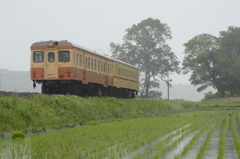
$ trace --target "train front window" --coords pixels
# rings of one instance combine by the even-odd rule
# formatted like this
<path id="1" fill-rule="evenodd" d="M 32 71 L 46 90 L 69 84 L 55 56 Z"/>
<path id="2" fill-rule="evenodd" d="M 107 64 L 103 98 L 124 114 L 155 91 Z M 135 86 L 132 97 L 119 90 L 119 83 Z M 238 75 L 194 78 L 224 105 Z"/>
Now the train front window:
<path id="1" fill-rule="evenodd" d="M 34 51 L 33 54 L 33 62 L 38 63 L 40 63 L 44 61 L 44 52 L 42 51 Z"/>
<path id="2" fill-rule="evenodd" d="M 59 61 L 60 62 L 69 62 L 70 60 L 70 52 L 68 51 L 59 51 L 58 54 L 59 59 L 58 57 Z"/>
<path id="3" fill-rule="evenodd" d="M 48 55 L 48 62 L 54 62 L 55 60 L 55 56 L 53 55 L 56 55 L 52 52 L 49 52 Z"/>

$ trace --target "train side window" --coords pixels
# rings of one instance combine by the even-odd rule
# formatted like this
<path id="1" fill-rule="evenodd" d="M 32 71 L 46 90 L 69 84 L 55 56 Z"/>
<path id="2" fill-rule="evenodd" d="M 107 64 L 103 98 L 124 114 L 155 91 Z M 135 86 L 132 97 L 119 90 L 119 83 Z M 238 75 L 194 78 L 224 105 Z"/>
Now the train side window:
<path id="1" fill-rule="evenodd" d="M 91 59 L 91 68 L 93 71 L 94 67 L 93 69 L 94 64 L 93 66 L 93 61 L 94 61 L 92 57 Z"/>
<path id="2" fill-rule="evenodd" d="M 82 55 L 80 53 L 79 58 L 79 66 L 82 67 Z"/>
<path id="3" fill-rule="evenodd" d="M 59 59 L 58 57 L 59 61 L 60 62 L 69 62 L 70 60 L 70 52 L 68 51 L 59 51 L 58 54 Z"/>
<path id="4" fill-rule="evenodd" d="M 110 74 L 112 74 L 112 67 L 111 69 L 112 65 L 110 63 Z"/>
<path id="5" fill-rule="evenodd" d="M 103 72 L 106 73 L 106 63 L 104 63 L 104 65 L 103 69 L 104 67 Z"/>
<path id="6" fill-rule="evenodd" d="M 97 70 L 97 61 L 98 60 L 94 59 L 94 70 Z"/>
<path id="7" fill-rule="evenodd" d="M 33 62 L 38 63 L 44 62 L 44 52 L 42 51 L 34 51 L 33 54 Z"/>
<path id="8" fill-rule="evenodd" d="M 55 54 L 53 52 L 49 52 L 48 55 L 48 62 L 54 62 L 55 60 Z"/>
<path id="9" fill-rule="evenodd" d="M 90 57 L 88 57 L 88 69 L 90 69 Z"/>
<path id="10" fill-rule="evenodd" d="M 76 54 L 76 66 L 80 66 L 78 64 L 79 60 L 78 59 L 78 54 Z"/>
<path id="11" fill-rule="evenodd" d="M 100 61 L 98 59 L 98 70 L 100 73 Z"/>

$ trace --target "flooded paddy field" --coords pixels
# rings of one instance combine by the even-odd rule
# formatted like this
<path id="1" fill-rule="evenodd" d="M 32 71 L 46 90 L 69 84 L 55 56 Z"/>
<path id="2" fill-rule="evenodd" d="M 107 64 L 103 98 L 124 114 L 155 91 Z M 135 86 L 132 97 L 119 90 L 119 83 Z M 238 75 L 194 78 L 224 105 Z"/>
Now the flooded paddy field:
<path id="1" fill-rule="evenodd" d="M 240 141 L 239 137 L 240 133 L 240 110 L 195 110 L 177 114 L 167 115 L 163 117 L 146 117 L 102 123 L 94 125 L 83 126 L 44 133 L 27 135 L 24 139 L 0 139 L 0 159 L 17 158 L 31 159 L 50 158 L 58 158 L 101 159 L 148 159 L 155 158 L 178 159 L 182 158 L 191 159 L 196 158 L 200 159 L 227 158 L 235 159 L 240 158 Z"/>

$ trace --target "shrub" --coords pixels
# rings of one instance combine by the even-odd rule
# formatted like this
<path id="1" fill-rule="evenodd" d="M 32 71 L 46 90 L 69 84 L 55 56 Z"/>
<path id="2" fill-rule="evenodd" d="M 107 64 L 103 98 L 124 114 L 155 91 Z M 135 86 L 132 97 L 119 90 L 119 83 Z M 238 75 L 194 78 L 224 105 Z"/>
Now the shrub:
<path id="1" fill-rule="evenodd" d="M 225 91 L 224 94 L 225 94 L 225 98 L 231 97 L 230 96 L 230 91 Z"/>
<path id="2" fill-rule="evenodd" d="M 223 97 L 221 92 L 217 92 L 214 94 L 215 98 L 222 98 Z"/>
<path id="3" fill-rule="evenodd" d="M 25 138 L 25 134 L 24 133 L 20 131 L 17 131 L 13 133 L 11 137 L 13 138 L 11 139 L 21 138 Z"/>
<path id="4" fill-rule="evenodd" d="M 209 92 L 204 94 L 204 100 L 213 99 L 215 98 L 215 95 L 211 92 L 213 91 L 209 91 Z"/>

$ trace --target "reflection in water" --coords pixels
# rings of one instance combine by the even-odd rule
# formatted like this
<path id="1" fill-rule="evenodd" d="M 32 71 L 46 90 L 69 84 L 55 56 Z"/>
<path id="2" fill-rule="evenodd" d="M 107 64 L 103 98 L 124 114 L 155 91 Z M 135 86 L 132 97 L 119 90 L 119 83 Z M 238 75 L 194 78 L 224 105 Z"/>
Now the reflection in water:
<path id="1" fill-rule="evenodd" d="M 29 139 L 27 138 L 23 139 L 25 140 L 20 139 L 14 140 L 9 141 L 0 143 L 0 158 L 3 159 L 31 159 L 31 143 Z"/>

